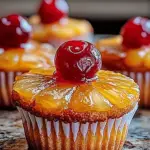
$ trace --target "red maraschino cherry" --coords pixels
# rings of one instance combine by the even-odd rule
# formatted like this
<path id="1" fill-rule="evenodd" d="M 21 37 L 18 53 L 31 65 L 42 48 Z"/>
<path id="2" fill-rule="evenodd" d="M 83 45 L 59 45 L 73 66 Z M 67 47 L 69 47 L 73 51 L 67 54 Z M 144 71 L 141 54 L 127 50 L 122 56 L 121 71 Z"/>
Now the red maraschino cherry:
<path id="1" fill-rule="evenodd" d="M 136 48 L 140 48 L 142 46 L 146 45 L 150 45 L 150 20 L 146 18 L 141 17 L 138 17 L 131 19 L 123 26 L 121 30 L 121 34 L 123 38 L 122 44 L 125 49 Z"/>
<path id="2" fill-rule="evenodd" d="M 100 53 L 99 52 L 91 43 L 83 41 L 68 41 L 60 46 L 57 51 L 55 58 L 56 74 L 58 77 L 58 79 L 62 79 L 71 81 L 76 82 L 86 82 L 95 79 L 95 75 L 98 70 L 101 69 L 101 63 L 102 65 Z"/>
<path id="3" fill-rule="evenodd" d="M 22 44 L 27 42 L 30 37 L 32 29 L 31 25 L 25 20 L 22 16 L 14 14 L 15 15 L 10 15 L 6 17 L 2 17 L 0 20 L 0 47 L 8 48 L 11 47 L 20 47 L 21 45 Z"/>
<path id="4" fill-rule="evenodd" d="M 48 24 L 56 22 L 63 18 L 67 16 L 69 8 L 67 2 L 64 0 L 42 0 L 40 7 L 38 11 L 38 13 L 41 19 L 41 22 L 44 24 Z"/>

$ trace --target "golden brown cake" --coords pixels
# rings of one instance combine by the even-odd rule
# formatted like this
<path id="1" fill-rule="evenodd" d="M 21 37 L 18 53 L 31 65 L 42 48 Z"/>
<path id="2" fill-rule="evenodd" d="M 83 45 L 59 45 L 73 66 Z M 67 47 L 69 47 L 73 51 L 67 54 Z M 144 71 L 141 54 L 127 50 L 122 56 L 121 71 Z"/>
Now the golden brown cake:
<path id="1" fill-rule="evenodd" d="M 6 17 L 2 17 L 0 20 L 0 33 L 1 31 L 0 38 L 0 94 L 0 109 L 7 107 L 12 107 L 11 95 L 13 82 L 15 78 L 15 76 L 21 74 L 22 72 L 26 72 L 30 70 L 30 69 L 44 67 L 49 67 L 53 66 L 53 62 L 55 50 L 54 49 L 51 45 L 47 44 L 40 44 L 36 42 L 29 39 L 30 37 L 32 28 L 24 18 L 18 15 L 10 15 Z"/>
<path id="2" fill-rule="evenodd" d="M 109 71 L 100 70 L 101 66 L 100 54 L 92 44 L 82 41 L 69 41 L 60 46 L 55 57 L 55 68 L 43 69 L 36 69 L 17 77 L 13 89 L 13 100 L 21 114 L 25 132 L 29 148 L 39 150 L 75 150 L 79 149 L 100 150 L 113 150 L 122 149 L 127 133 L 129 125 L 136 110 L 137 110 L 139 98 L 139 89 L 136 83 L 131 79 L 123 75 Z"/>
<path id="3" fill-rule="evenodd" d="M 136 81 L 140 87 L 141 93 L 141 98 L 140 105 L 141 107 L 150 108 L 150 91 L 149 93 L 150 85 L 150 34 L 148 31 L 148 23 L 150 23 L 149 19 L 138 17 L 137 17 L 130 20 L 122 27 L 120 35 L 96 41 L 96 47 L 98 48 L 102 55 L 103 65 L 104 68 L 114 71 L 119 72 L 130 77 Z"/>
<path id="4" fill-rule="evenodd" d="M 33 26 L 33 39 L 42 42 L 46 42 L 51 44 L 56 47 L 58 47 L 58 46 L 66 41 L 73 39 L 84 40 L 92 42 L 93 38 L 93 29 L 91 25 L 88 21 L 84 20 L 76 19 L 71 18 L 67 16 L 68 10 L 68 4 L 64 1 L 66 0 L 42 0 L 40 7 L 38 11 L 38 14 L 33 16 L 29 19 L 30 22 Z"/>

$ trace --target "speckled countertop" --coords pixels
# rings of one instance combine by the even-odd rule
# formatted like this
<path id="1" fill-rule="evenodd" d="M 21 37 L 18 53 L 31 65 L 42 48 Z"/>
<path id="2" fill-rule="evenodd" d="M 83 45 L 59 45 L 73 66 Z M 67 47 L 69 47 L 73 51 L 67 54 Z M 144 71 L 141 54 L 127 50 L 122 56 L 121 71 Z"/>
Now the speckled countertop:
<path id="1" fill-rule="evenodd" d="M 27 150 L 27 144 L 25 139 L 21 121 L 20 116 L 17 111 L 0 111 L 0 150 Z M 138 111 L 130 126 L 128 137 L 124 146 L 124 150 L 150 150 L 150 111 Z"/>

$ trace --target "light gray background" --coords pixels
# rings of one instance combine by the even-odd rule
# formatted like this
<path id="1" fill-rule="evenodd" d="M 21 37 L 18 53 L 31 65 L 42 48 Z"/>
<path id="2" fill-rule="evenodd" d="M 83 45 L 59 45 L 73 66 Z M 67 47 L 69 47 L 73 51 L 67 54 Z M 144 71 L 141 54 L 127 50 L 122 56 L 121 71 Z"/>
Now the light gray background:
<path id="1" fill-rule="evenodd" d="M 84 17 L 100 19 L 125 19 L 130 17 L 133 16 L 141 15 L 142 16 L 149 16 L 150 18 L 150 0 L 66 0 L 69 2 L 70 8 L 70 13 L 71 15 L 75 15 L 80 17 Z M 35 12 L 40 0 L 0 0 L 0 16 L 7 14 L 16 12 L 17 13 L 21 13 L 27 15 L 33 14 Z"/>

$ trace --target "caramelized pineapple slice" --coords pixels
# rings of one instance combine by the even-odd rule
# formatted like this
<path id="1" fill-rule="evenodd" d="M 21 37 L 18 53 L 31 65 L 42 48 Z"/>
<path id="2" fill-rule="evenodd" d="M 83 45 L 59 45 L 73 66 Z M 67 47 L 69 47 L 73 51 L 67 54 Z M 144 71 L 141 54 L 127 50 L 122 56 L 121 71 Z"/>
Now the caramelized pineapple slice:
<path id="1" fill-rule="evenodd" d="M 0 56 L 0 61 L 1 69 L 3 69 L 7 71 L 27 71 L 33 68 L 45 67 L 49 68 L 47 67 L 53 66 L 54 62 L 53 63 L 55 52 L 51 46 L 47 44 L 39 44 L 34 42 L 30 42 L 25 45 L 24 44 L 24 49 L 19 48 L 17 49 L 10 49 L 1 53 Z M 3 65 L 4 64 L 6 65 Z"/>
<path id="2" fill-rule="evenodd" d="M 106 111 L 110 110 L 110 109 L 112 106 L 112 104 L 100 93 L 99 92 L 92 84 L 84 84 L 80 86 L 76 89 L 76 90 L 72 96 L 72 98 L 69 105 L 69 108 L 73 109 L 76 112 L 80 112 L 97 111 Z"/>
<path id="3" fill-rule="evenodd" d="M 55 84 L 43 90 L 38 94 L 36 95 L 35 100 L 35 105 L 34 110 L 39 110 L 40 108 L 42 112 L 50 111 L 49 110 L 50 108 L 52 112 L 58 113 L 62 111 L 63 110 L 68 108 L 68 105 L 72 99 L 72 95 L 76 89 L 76 86 L 71 85 L 67 84 L 61 84 L 55 85 Z"/>
<path id="4" fill-rule="evenodd" d="M 75 84 L 64 82 L 61 83 L 54 80 L 51 75 L 53 74 L 54 68 L 49 69 L 51 70 L 46 69 L 42 70 L 43 69 L 38 69 L 34 70 L 27 74 L 17 77 L 17 80 L 14 86 L 14 91 L 18 93 L 21 97 L 25 98 L 23 100 L 30 105 L 34 102 L 33 109 L 37 111 L 41 111 L 46 114 L 50 111 L 51 113 L 60 114 L 63 110 L 70 109 L 76 112 L 102 112 L 109 111 L 113 108 L 117 108 L 119 109 L 134 105 L 138 101 L 139 92 L 137 84 L 133 80 L 118 73 L 114 73 L 109 71 L 100 71 L 97 73 L 98 79 L 90 83 L 79 84 Z"/>
<path id="5" fill-rule="evenodd" d="M 15 92 L 16 91 L 22 98 L 23 103 L 27 103 L 29 105 L 33 103 L 34 101 L 34 96 L 38 94 L 40 91 L 45 89 L 46 87 L 50 86 L 50 85 L 52 81 L 51 78 L 52 77 L 48 77 L 40 75 L 35 74 L 31 74 L 25 73 L 27 74 L 24 74 L 20 76 L 16 77 L 16 81 L 13 88 Z M 51 82 L 49 82 L 50 80 Z"/>

